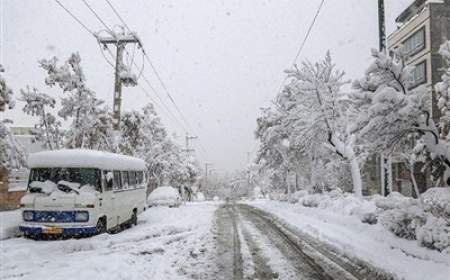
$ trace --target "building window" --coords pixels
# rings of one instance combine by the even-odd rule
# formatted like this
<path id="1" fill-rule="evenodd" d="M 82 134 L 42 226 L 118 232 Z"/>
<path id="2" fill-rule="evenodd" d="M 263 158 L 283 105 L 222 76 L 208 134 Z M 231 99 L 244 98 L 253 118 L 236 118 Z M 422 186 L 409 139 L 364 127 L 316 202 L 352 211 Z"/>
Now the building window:
<path id="1" fill-rule="evenodd" d="M 411 84 L 412 87 L 425 83 L 426 83 L 426 61 L 423 61 L 415 66 L 414 68 L 411 72 L 410 80 Z"/>
<path id="2" fill-rule="evenodd" d="M 407 56 L 411 56 L 415 54 L 421 50 L 425 48 L 425 29 L 423 26 L 421 29 L 416 32 L 408 38 L 402 43 L 403 47 L 403 50 Z"/>

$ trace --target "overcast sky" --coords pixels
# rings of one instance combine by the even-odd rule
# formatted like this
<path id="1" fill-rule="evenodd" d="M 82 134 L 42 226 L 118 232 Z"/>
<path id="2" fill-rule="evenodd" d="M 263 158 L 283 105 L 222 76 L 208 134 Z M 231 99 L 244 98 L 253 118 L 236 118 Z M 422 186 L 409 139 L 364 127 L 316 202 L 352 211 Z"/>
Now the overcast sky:
<path id="1" fill-rule="evenodd" d="M 113 4 L 131 28 L 139 34 L 149 55 L 179 107 L 191 125 L 194 134 L 200 137 L 195 145 L 200 161 L 213 163 L 216 170 L 222 172 L 242 168 L 247 162 L 247 152 L 255 153 L 257 145 L 253 135 L 260 107 L 268 106 L 275 95 L 283 78 L 283 70 L 289 67 L 321 0 L 157 0 L 147 1 L 111 0 Z M 73 52 L 78 51 L 81 55 L 89 86 L 96 91 L 97 95 L 111 104 L 113 88 L 113 70 L 103 57 L 95 39 L 52 0 L 0 0 L 1 18 L 0 42 L 1 62 L 6 68 L 5 78 L 16 93 L 27 85 L 35 86 L 55 96 L 62 93 L 44 87 L 44 72 L 37 67 L 37 60 L 54 56 L 64 60 Z M 313 61 L 322 57 L 329 49 L 337 65 L 346 72 L 349 79 L 361 77 L 370 60 L 370 49 L 378 46 L 377 0 L 327 0 L 299 60 L 306 58 Z M 80 0 L 59 0 L 95 32 L 104 28 L 101 24 Z M 151 100 L 139 88 L 123 88 L 123 109 L 138 109 Z M 386 22 L 388 33 L 395 29 L 394 19 L 412 0 L 386 0 Z M 109 26 L 121 23 L 104 0 L 87 0 Z M 22 114 L 20 102 L 13 111 L 3 115 L 14 120 L 15 125 L 32 126 L 34 120 Z M 169 131 L 178 133 L 178 143 L 184 143 L 184 130 L 162 110 L 157 109 Z M 177 114 L 148 65 L 144 72 L 174 114 Z M 153 99 L 158 100 L 156 96 L 149 91 Z M 142 57 L 136 55 L 137 64 Z"/>

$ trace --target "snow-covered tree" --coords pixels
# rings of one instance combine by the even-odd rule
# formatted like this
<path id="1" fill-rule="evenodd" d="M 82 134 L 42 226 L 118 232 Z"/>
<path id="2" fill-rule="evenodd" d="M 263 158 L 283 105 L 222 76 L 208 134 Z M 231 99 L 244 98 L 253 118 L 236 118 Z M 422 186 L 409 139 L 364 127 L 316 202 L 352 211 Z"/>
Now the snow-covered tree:
<path id="1" fill-rule="evenodd" d="M 72 122 L 66 136 L 66 141 L 65 146 L 69 148 L 90 148 L 95 149 L 101 147 L 107 147 L 108 143 L 105 142 L 108 137 L 105 132 L 106 128 L 110 125 L 103 122 L 109 120 L 107 110 L 103 108 L 104 102 L 96 98 L 95 93 L 86 86 L 86 79 L 81 64 L 81 59 L 78 53 L 73 53 L 63 65 L 59 66 L 57 57 L 47 60 L 46 58 L 39 61 L 39 66 L 47 72 L 45 83 L 51 87 L 58 86 L 63 90 L 64 95 L 61 99 L 61 108 L 57 114 L 65 120 L 71 120 Z"/>
<path id="2" fill-rule="evenodd" d="M 0 172 L 2 168 L 3 169 L 10 170 L 10 169 L 19 168 L 25 165 L 26 154 L 22 146 L 17 142 L 8 126 L 12 121 L 5 119 L 0 119 Z M 12 109 L 15 103 L 12 98 L 13 92 L 8 86 L 5 80 L 1 74 L 5 71 L 3 67 L 0 63 L 0 113 L 4 112 L 8 109 Z"/>
<path id="3" fill-rule="evenodd" d="M 299 147 L 310 153 L 312 160 L 325 147 L 349 163 L 353 182 L 353 192 L 358 195 L 362 195 L 362 183 L 359 158 L 357 148 L 357 136 L 350 131 L 350 118 L 341 99 L 345 96 L 340 88 L 347 82 L 343 80 L 344 72 L 337 70 L 328 52 L 323 60 L 314 64 L 307 61 L 302 63 L 300 67 L 295 67 L 287 72 L 291 80 L 277 98 L 277 104 L 284 115 L 283 120 L 284 125 L 290 134 L 290 141 L 294 146 Z"/>
<path id="4" fill-rule="evenodd" d="M 13 92 L 7 85 L 5 80 L 1 74 L 0 76 L 0 112 L 4 112 L 7 109 L 12 109 L 14 106 L 14 102 L 12 98 Z M 5 72 L 4 68 L 0 63 L 0 73 Z"/>
<path id="5" fill-rule="evenodd" d="M 56 103 L 55 99 L 48 95 L 39 91 L 37 88 L 30 89 L 29 87 L 25 90 L 21 90 L 21 97 L 18 99 L 26 103 L 24 104 L 23 110 L 26 114 L 38 117 L 39 120 L 32 132 L 35 141 L 40 142 L 45 149 L 50 149 L 50 150 L 62 148 L 64 132 L 61 127 L 61 122 L 49 111 L 54 108 Z"/>
<path id="6" fill-rule="evenodd" d="M 354 83 L 354 87 L 357 91 L 352 96 L 354 100 L 367 109 L 359 114 L 352 131 L 374 145 L 378 150 L 392 152 L 407 137 L 417 134 L 416 144 L 414 153 L 426 152 L 430 154 L 433 164 L 433 176 L 435 180 L 442 178 L 450 166 L 450 147 L 447 141 L 439 136 L 439 130 L 425 106 L 424 101 L 428 94 L 425 86 L 413 87 L 410 78 L 412 69 L 404 65 L 405 57 L 400 50 L 393 58 L 373 49 L 374 61 L 368 69 L 364 78 Z M 437 84 L 436 90 L 444 97 L 446 89 L 446 80 L 448 76 L 444 74 L 442 83 Z M 445 105 L 441 97 L 440 105 L 443 110 Z"/>
<path id="7" fill-rule="evenodd" d="M 133 110 L 135 111 L 126 112 L 122 115 L 120 129 L 121 141 L 119 144 L 119 152 L 141 158 L 146 161 L 149 175 L 156 180 L 158 185 L 165 183 L 175 186 L 187 186 L 191 185 L 196 181 L 199 174 L 199 170 L 198 165 L 193 157 L 188 156 L 170 137 L 151 103 L 143 107 L 141 111 Z"/>

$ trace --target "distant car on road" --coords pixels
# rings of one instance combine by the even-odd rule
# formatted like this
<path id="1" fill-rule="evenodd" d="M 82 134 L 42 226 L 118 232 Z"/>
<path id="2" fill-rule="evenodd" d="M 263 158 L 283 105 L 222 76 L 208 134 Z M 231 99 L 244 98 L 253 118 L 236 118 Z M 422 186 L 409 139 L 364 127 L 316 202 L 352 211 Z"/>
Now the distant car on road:
<path id="1" fill-rule="evenodd" d="M 181 203 L 181 198 L 179 194 L 178 190 L 170 186 L 162 186 L 157 188 L 151 192 L 147 199 L 148 205 L 148 207 L 163 206 L 174 207 L 178 207 Z"/>

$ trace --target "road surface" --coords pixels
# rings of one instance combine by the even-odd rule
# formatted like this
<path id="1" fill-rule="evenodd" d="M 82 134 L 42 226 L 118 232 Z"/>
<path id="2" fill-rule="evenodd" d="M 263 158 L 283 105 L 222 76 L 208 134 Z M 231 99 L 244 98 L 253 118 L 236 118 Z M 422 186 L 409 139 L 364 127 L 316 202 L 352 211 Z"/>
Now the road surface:
<path id="1" fill-rule="evenodd" d="M 378 275 L 366 267 L 332 253 L 309 237 L 299 235 L 277 223 L 267 214 L 262 211 L 247 205 L 229 203 L 222 206 L 216 210 L 216 219 L 215 223 L 217 239 L 217 254 L 216 258 L 218 269 L 217 279 L 303 279 L 307 280 L 312 279 L 386 279 L 386 276 Z"/>

